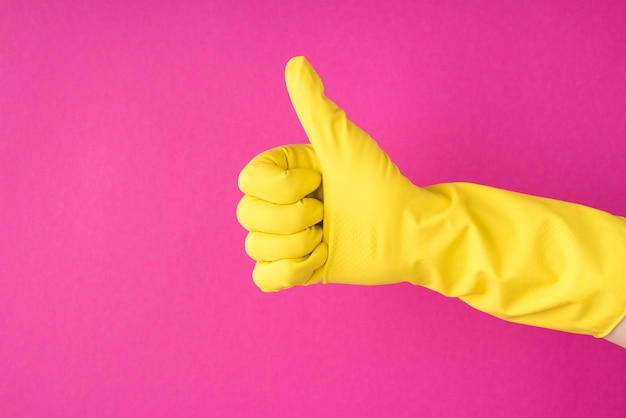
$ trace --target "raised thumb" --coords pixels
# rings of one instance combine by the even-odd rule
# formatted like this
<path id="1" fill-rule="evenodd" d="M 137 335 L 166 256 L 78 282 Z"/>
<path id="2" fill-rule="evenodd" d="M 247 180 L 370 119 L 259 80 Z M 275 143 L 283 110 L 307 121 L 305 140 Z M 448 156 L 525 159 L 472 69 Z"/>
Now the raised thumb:
<path id="1" fill-rule="evenodd" d="M 323 83 L 307 59 L 301 56 L 293 58 L 287 63 L 285 73 L 286 84 L 293 107 L 318 157 L 323 171 L 322 176 L 336 184 L 338 182 L 345 185 L 347 190 L 358 184 L 364 184 L 367 192 L 370 192 L 374 184 L 384 184 L 384 189 L 399 181 L 404 186 L 413 185 L 403 176 L 389 157 L 370 136 L 348 119 L 344 111 L 325 96 Z M 416 200 L 423 211 L 437 213 L 447 206 L 449 200 L 435 192 L 415 187 Z"/>
<path id="2" fill-rule="evenodd" d="M 346 113 L 325 95 L 322 80 L 305 57 L 293 57 L 286 65 L 285 74 L 286 85 L 292 104 L 309 140 L 320 158 L 322 165 L 326 163 L 333 163 L 336 158 L 341 159 L 347 155 L 354 157 L 365 153 L 385 155 L 372 138 L 347 118 Z"/>

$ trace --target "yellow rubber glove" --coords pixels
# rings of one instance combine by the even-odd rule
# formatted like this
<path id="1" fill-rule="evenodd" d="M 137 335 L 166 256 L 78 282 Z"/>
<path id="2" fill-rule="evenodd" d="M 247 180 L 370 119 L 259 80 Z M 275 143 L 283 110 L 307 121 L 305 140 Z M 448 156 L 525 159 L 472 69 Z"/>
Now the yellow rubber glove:
<path id="1" fill-rule="evenodd" d="M 458 297 L 477 309 L 510 321 L 599 337 L 607 335 L 626 314 L 626 220 L 589 207 L 467 183 L 442 184 L 424 188 L 417 187 L 405 178 L 372 138 L 347 119 L 345 113 L 325 96 L 321 80 L 304 57 L 291 59 L 286 68 L 286 83 L 293 106 L 312 145 L 291 145 L 270 150 L 255 157 L 240 173 L 239 187 L 245 194 L 237 209 L 239 222 L 249 231 L 246 241 L 246 252 L 257 262 L 253 272 L 254 281 L 264 291 L 276 291 L 298 285 L 333 283 L 372 285 L 406 282 L 424 286 L 447 296 Z"/>

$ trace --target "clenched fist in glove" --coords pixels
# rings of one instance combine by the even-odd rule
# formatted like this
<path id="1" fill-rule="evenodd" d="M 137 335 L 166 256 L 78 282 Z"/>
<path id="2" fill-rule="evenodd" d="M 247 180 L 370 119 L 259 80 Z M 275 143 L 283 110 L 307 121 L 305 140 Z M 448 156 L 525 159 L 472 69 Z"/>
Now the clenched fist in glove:
<path id="1" fill-rule="evenodd" d="M 264 291 L 276 291 L 298 285 L 329 283 L 372 285 L 406 282 L 427 287 L 447 296 L 460 298 L 477 309 L 507 320 L 554 329 L 603 337 L 610 333 L 626 315 L 626 220 L 589 207 L 467 183 L 441 184 L 423 188 L 413 185 L 398 169 L 372 138 L 349 120 L 341 109 L 325 96 L 321 80 L 304 57 L 289 60 L 286 69 L 286 83 L 292 104 L 312 145 L 289 145 L 269 150 L 253 158 L 240 174 L 239 185 L 244 194 L 237 211 L 239 221 L 249 232 L 245 244 L 247 253 L 257 262 L 253 272 L 254 281 Z"/>

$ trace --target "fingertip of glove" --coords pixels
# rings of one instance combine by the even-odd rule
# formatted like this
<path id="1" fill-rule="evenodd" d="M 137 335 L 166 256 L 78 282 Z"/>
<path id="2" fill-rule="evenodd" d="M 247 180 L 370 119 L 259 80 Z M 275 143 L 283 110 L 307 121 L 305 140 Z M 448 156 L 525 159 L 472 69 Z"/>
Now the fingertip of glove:
<path id="1" fill-rule="evenodd" d="M 245 194 L 248 189 L 248 187 L 249 181 L 251 176 L 248 173 L 250 164 L 247 164 L 240 172 L 237 179 L 237 184 L 240 191 Z"/>
<path id="2" fill-rule="evenodd" d="M 323 86 L 319 76 L 309 61 L 303 56 L 297 56 L 289 60 L 285 68 L 285 81 L 290 95 L 296 92 L 302 93 L 305 92 L 323 91 Z"/>
<path id="3" fill-rule="evenodd" d="M 246 217 L 246 203 L 245 201 L 249 198 L 245 194 L 240 200 L 237 205 L 236 210 L 236 218 L 240 225 L 246 229 L 246 230 L 250 230 L 246 227 L 246 221 L 245 223 Z"/>
<path id="4" fill-rule="evenodd" d="M 303 56 L 296 56 L 289 59 L 289 60 L 286 65 L 285 70 L 286 75 L 291 72 L 300 68 L 303 64 L 308 63 L 308 60 Z"/>
<path id="5" fill-rule="evenodd" d="M 315 283 L 317 282 L 312 280 L 315 272 L 325 264 L 328 254 L 328 249 L 326 244 L 322 242 L 314 249 L 312 253 L 304 257 L 297 259 L 288 259 L 270 262 L 256 262 L 252 275 L 255 284 L 264 292 L 276 292 L 281 290 L 290 288 L 296 285 L 306 285 Z"/>

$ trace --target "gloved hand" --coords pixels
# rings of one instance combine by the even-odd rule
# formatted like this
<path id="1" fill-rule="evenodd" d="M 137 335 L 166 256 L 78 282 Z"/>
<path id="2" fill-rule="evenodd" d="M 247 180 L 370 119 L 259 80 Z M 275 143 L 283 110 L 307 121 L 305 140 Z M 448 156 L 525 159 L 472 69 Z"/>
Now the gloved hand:
<path id="1" fill-rule="evenodd" d="M 611 331 L 626 314 L 626 220 L 585 206 L 526 195 L 469 183 L 442 184 L 423 188 L 415 186 L 403 175 L 371 137 L 347 119 L 345 113 L 325 96 L 322 82 L 305 58 L 297 57 L 289 61 L 286 68 L 286 82 L 292 104 L 312 145 L 286 145 L 261 153 L 242 170 L 238 185 L 245 194 L 237 209 L 238 220 L 249 232 L 246 241 L 246 252 L 257 262 L 253 272 L 255 283 L 264 291 L 276 291 L 296 285 L 331 283 L 373 285 L 406 282 L 424 286 L 447 296 L 458 297 L 480 310 L 511 321 L 560 330 L 603 337 Z"/>

